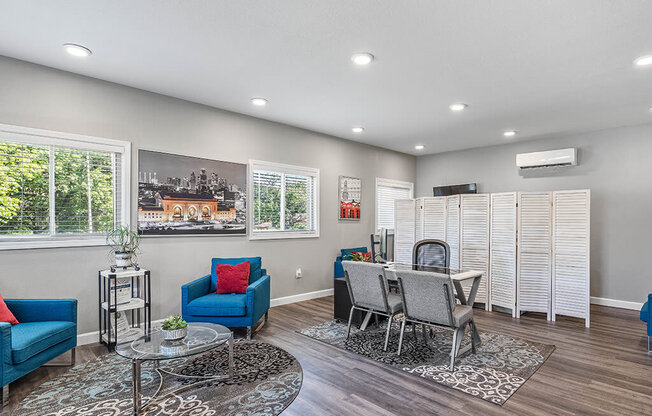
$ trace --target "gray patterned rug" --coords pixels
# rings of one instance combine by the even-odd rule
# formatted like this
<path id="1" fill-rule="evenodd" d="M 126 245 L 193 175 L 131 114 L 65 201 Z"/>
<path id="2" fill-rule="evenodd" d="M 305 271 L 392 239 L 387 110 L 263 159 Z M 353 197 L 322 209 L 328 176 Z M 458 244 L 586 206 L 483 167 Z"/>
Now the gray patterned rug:
<path id="1" fill-rule="evenodd" d="M 411 375 L 433 381 L 498 405 L 503 405 L 515 391 L 527 381 L 554 351 L 555 346 L 495 333 L 480 332 L 482 343 L 473 355 L 470 350 L 456 360 L 454 372 L 449 371 L 452 332 L 442 329 L 436 329 L 433 337 L 428 339 L 428 346 L 424 346 L 423 335 L 419 326 L 415 339 L 411 329 L 406 328 L 401 356 L 396 353 L 399 335 L 399 322 L 395 319 L 387 353 L 383 351 L 386 326 L 368 327 L 364 332 L 352 327 L 350 339 L 346 341 L 346 323 L 330 321 L 299 331 L 302 334 L 334 346 L 400 369 Z M 470 341 L 467 330 L 462 346 L 466 346 Z"/>
<path id="2" fill-rule="evenodd" d="M 301 366 L 293 356 L 284 350 L 269 344 L 239 339 L 234 344 L 235 376 L 231 380 L 218 382 L 174 377 L 166 378 L 164 393 L 159 395 L 153 405 L 146 409 L 144 415 L 175 415 L 198 416 L 221 415 L 277 415 L 290 405 L 299 392 L 303 378 Z M 20 406 L 13 414 L 17 416 L 115 416 L 132 415 L 131 361 L 111 353 L 74 367 L 62 375 L 41 385 L 21 402 Z M 226 345 L 201 355 L 161 362 L 161 367 L 188 375 L 201 375 L 224 374 L 227 370 Z M 151 395 L 158 387 L 159 377 L 149 361 L 141 366 L 143 396 Z"/>

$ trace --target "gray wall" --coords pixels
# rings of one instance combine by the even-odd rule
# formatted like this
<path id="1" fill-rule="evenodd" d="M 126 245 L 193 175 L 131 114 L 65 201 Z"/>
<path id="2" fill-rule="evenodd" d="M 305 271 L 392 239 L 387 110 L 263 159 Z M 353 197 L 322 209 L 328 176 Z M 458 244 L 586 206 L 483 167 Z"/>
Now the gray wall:
<path id="1" fill-rule="evenodd" d="M 599 131 L 585 134 L 563 136 L 483 148 L 424 156 L 417 158 L 417 196 L 431 196 L 434 185 L 478 182 L 478 192 L 541 191 L 590 188 L 592 193 L 591 210 L 591 295 L 625 301 L 641 302 L 652 289 L 652 273 L 649 268 L 652 255 L 652 184 L 652 124 Z M 546 170 L 521 176 L 515 166 L 516 153 L 557 149 L 566 147 L 579 147 L 579 166 Z"/>
<path id="2" fill-rule="evenodd" d="M 320 168 L 320 238 L 270 241 L 248 241 L 246 237 L 172 237 L 143 239 L 141 263 L 153 271 L 154 320 L 180 310 L 180 285 L 209 273 L 211 257 L 262 256 L 264 265 L 272 276 L 272 298 L 332 288 L 332 261 L 342 247 L 366 245 L 374 226 L 374 184 L 376 176 L 408 181 L 415 180 L 415 157 L 287 126 L 43 67 L 7 58 L 0 57 L 0 123 L 17 125 L 131 141 L 134 156 L 132 162 L 132 201 L 136 198 L 136 153 L 139 148 L 191 155 L 243 163 L 255 159 Z M 97 270 L 108 266 L 106 247 L 0 251 L 0 292 L 5 297 L 71 297 L 79 299 L 80 333 L 97 330 Z M 361 177 L 363 211 L 361 222 L 337 222 L 337 179 L 340 174 Z M 297 281 L 294 277 L 295 267 L 303 267 L 303 277 Z M 133 219 L 136 207 L 132 202 Z"/>

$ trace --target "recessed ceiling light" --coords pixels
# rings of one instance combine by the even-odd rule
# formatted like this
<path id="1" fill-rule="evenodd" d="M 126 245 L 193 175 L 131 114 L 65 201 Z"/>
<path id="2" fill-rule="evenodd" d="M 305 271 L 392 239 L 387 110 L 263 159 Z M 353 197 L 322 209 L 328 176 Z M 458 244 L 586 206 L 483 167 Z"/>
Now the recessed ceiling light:
<path id="1" fill-rule="evenodd" d="M 66 52 L 71 55 L 73 56 L 80 57 L 87 57 L 91 55 L 93 52 L 89 49 L 83 46 L 77 44 L 69 43 L 64 43 L 63 46 Z"/>
<path id="2" fill-rule="evenodd" d="M 253 98 L 251 99 L 251 103 L 256 106 L 264 106 L 266 105 L 268 101 L 267 99 L 258 97 L 259 98 Z"/>
<path id="3" fill-rule="evenodd" d="M 374 59 L 373 55 L 369 53 L 357 53 L 352 55 L 351 59 L 356 65 L 363 66 L 370 64 Z"/>
<path id="4" fill-rule="evenodd" d="M 462 111 L 468 107 L 468 105 L 463 103 L 454 103 L 449 106 L 450 110 L 455 111 L 453 112 L 458 112 Z"/>
<path id="5" fill-rule="evenodd" d="M 517 133 L 517 131 L 513 130 L 509 130 L 507 131 L 506 131 L 502 134 L 506 137 L 512 137 L 516 135 Z"/>
<path id="6" fill-rule="evenodd" d="M 645 66 L 652 65 L 652 55 L 647 55 L 637 58 L 634 62 L 634 64 L 637 66 Z"/>
<path id="7" fill-rule="evenodd" d="M 423 145 L 415 145 L 415 150 L 422 150 L 426 147 Z"/>
<path id="8" fill-rule="evenodd" d="M 363 132 L 365 128 L 357 126 L 352 128 L 352 132 L 358 134 Z"/>

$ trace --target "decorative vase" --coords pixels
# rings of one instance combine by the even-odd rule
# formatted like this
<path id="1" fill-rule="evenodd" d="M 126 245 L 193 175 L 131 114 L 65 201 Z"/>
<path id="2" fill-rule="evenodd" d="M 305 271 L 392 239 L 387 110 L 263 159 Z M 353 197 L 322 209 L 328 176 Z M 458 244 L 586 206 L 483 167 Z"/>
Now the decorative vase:
<path id="1" fill-rule="evenodd" d="M 116 264 L 117 267 L 128 267 L 132 265 L 132 252 L 115 252 L 115 256 Z"/>
<path id="2" fill-rule="evenodd" d="M 174 330 L 165 330 L 163 329 L 161 330 L 163 339 L 167 341 L 179 340 L 185 338 L 187 335 L 187 327 L 185 328 Z"/>

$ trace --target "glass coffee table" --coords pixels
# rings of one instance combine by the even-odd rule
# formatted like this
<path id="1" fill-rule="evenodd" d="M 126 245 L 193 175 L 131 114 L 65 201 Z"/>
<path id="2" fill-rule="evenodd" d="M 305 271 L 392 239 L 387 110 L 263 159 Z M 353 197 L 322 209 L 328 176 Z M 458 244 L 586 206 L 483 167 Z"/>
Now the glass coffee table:
<path id="1" fill-rule="evenodd" d="M 187 336 L 181 340 L 173 341 L 163 340 L 161 331 L 153 331 L 134 339 L 117 344 L 115 350 L 117 354 L 132 361 L 133 405 L 135 415 L 140 414 L 148 405 L 152 403 L 163 387 L 165 375 L 187 378 L 193 378 L 200 382 L 211 380 L 223 380 L 232 377 L 234 369 L 233 352 L 233 333 L 227 328 L 221 325 L 206 323 L 189 323 L 187 329 Z M 216 348 L 228 342 L 228 374 L 216 375 L 187 375 L 175 373 L 159 367 L 160 361 L 193 356 Z M 144 403 L 142 402 L 141 385 L 141 364 L 146 361 L 154 361 L 155 370 L 160 376 L 159 386 L 153 395 Z M 194 385 L 194 383 L 185 386 L 175 392 L 182 390 Z"/>

